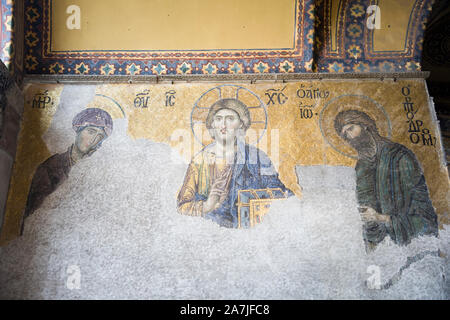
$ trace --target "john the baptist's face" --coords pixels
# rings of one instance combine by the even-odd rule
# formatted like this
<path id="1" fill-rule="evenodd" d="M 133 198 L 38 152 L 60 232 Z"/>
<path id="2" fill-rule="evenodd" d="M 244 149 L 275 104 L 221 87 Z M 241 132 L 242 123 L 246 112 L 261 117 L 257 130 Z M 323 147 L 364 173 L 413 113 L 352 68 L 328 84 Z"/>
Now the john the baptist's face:
<path id="1" fill-rule="evenodd" d="M 375 142 L 373 138 L 369 133 L 367 129 L 358 124 L 353 123 L 349 123 L 342 128 L 341 135 L 358 153 L 366 153 L 373 155 L 376 151 L 376 146 Z"/>
<path id="2" fill-rule="evenodd" d="M 79 131 L 77 135 L 75 144 L 79 151 L 84 154 L 88 154 L 95 151 L 97 146 L 106 136 L 105 131 L 101 128 L 92 126 L 88 126 Z"/>
<path id="3" fill-rule="evenodd" d="M 343 137 L 347 140 L 352 140 L 360 136 L 361 135 L 361 131 L 362 129 L 360 125 L 351 123 L 346 125 L 342 128 L 341 135 Z"/>
<path id="4" fill-rule="evenodd" d="M 228 143 L 234 140 L 237 135 L 239 129 L 242 128 L 242 123 L 240 119 L 238 114 L 234 111 L 230 109 L 220 109 L 214 116 L 212 124 L 212 127 L 214 131 L 214 135 L 215 139 L 223 143 Z"/>

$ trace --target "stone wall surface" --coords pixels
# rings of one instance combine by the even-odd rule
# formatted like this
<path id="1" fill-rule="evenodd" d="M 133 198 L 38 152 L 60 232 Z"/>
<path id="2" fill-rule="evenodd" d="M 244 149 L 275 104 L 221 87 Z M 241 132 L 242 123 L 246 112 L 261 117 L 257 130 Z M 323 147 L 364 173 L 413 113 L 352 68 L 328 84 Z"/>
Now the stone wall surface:
<path id="1" fill-rule="evenodd" d="M 24 104 L 23 94 L 13 79 L 5 65 L 0 60 L 0 147 L 0 169 L 1 173 L 0 178 L 0 231 L 5 211 L 6 202 L 10 181 L 13 164 L 15 158 L 20 127 Z"/>

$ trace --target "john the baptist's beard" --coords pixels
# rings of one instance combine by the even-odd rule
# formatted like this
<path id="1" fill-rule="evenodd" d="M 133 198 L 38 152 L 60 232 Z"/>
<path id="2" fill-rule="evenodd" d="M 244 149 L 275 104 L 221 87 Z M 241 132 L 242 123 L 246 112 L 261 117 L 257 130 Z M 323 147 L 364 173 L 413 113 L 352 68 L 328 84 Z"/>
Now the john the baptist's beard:
<path id="1" fill-rule="evenodd" d="M 373 136 L 366 130 L 362 130 L 359 136 L 354 138 L 350 138 L 346 137 L 346 141 L 358 152 L 359 158 L 365 159 L 369 159 L 369 160 L 374 158 L 377 152 L 377 147 L 376 142 Z"/>

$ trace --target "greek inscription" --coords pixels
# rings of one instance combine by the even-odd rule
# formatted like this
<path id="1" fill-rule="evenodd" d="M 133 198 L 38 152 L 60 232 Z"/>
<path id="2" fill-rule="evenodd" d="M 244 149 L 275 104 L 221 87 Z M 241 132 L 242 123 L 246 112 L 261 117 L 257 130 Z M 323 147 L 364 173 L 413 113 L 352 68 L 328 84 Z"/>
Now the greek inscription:
<path id="1" fill-rule="evenodd" d="M 401 88 L 401 94 L 405 97 L 403 103 L 403 108 L 405 112 L 406 120 L 408 127 L 409 138 L 412 144 L 417 144 L 421 143 L 425 146 L 432 146 L 436 145 L 436 137 L 432 136 L 429 129 L 424 126 L 424 122 L 420 119 L 416 119 L 416 115 L 419 109 L 419 107 L 415 105 L 411 96 L 411 89 L 407 86 Z"/>
<path id="2" fill-rule="evenodd" d="M 171 90 L 165 93 L 166 100 L 165 98 L 165 106 L 167 107 L 171 107 L 175 105 L 176 93 L 176 91 L 175 90 Z"/>
<path id="3" fill-rule="evenodd" d="M 135 98 L 134 101 L 134 107 L 137 108 L 148 108 L 148 103 L 150 98 L 149 93 L 150 93 L 148 89 L 147 89 L 140 93 L 137 93 Z"/>
<path id="4" fill-rule="evenodd" d="M 330 93 L 329 91 L 323 91 L 318 88 L 312 89 L 305 89 L 301 88 L 304 86 L 303 83 L 300 89 L 297 90 L 297 96 L 302 99 L 315 99 L 313 100 L 320 99 L 324 99 L 329 97 Z"/>
<path id="5" fill-rule="evenodd" d="M 306 84 L 301 84 L 300 88 L 296 92 L 297 97 L 301 99 L 306 99 L 299 102 L 299 113 L 301 119 L 311 119 L 318 114 L 313 110 L 317 106 L 320 99 L 325 99 L 330 96 L 330 92 L 326 90 L 323 90 L 319 88 L 314 88 L 311 84 L 308 88 Z"/>
<path id="6" fill-rule="evenodd" d="M 311 119 L 315 114 L 312 109 L 308 108 L 300 108 L 300 118 L 305 119 Z"/>
<path id="7" fill-rule="evenodd" d="M 53 105 L 52 99 L 50 95 L 48 94 L 48 90 L 44 90 L 46 91 L 39 92 L 34 95 L 32 103 L 32 108 L 43 109 L 45 109 L 49 104 Z"/>
<path id="8" fill-rule="evenodd" d="M 279 104 L 277 105 L 282 105 L 286 103 L 287 102 L 288 98 L 283 92 L 286 88 L 286 86 L 281 89 L 270 89 L 266 90 L 265 94 L 268 98 L 267 106 L 274 105 Z"/>

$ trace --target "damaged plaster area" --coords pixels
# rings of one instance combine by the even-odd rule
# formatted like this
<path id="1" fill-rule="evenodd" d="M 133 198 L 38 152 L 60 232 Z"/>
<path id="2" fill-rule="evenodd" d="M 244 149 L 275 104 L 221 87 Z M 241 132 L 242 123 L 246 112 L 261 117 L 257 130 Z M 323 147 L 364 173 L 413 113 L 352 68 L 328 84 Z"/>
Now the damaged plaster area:
<path id="1" fill-rule="evenodd" d="M 178 215 L 176 208 L 176 199 L 188 164 L 176 158 L 169 146 L 142 139 L 133 141 L 126 135 L 127 119 L 114 120 L 114 132 L 96 153 L 73 167 L 68 178 L 26 222 L 24 235 L 0 249 L 0 298 L 29 299 L 334 299 L 449 299 L 448 270 L 450 228 L 441 229 L 439 237 L 418 237 L 405 247 L 399 247 L 387 238 L 372 253 L 366 253 L 362 236 L 362 223 L 357 209 L 353 168 L 339 167 L 297 167 L 297 174 L 304 196 L 274 201 L 263 223 L 251 229 L 225 229 L 205 219 Z M 409 258 L 421 252 L 431 252 L 403 269 Z M 381 288 L 402 269 L 401 276 L 387 288 Z"/>

